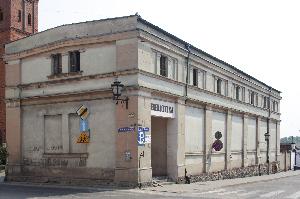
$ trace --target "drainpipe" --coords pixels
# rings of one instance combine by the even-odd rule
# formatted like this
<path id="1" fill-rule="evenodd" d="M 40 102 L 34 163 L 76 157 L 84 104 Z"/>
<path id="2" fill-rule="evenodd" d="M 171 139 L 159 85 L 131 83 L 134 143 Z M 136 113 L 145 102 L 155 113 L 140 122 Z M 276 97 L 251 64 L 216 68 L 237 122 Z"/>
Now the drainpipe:
<path id="1" fill-rule="evenodd" d="M 270 168 L 269 153 L 270 151 L 269 150 L 270 146 L 269 148 L 270 138 L 270 125 L 271 109 L 271 93 L 272 89 L 273 88 L 269 87 L 269 98 L 268 103 L 269 101 L 268 107 L 268 111 L 267 126 L 267 134 L 269 135 L 269 139 L 267 141 L 267 163 L 268 170 L 267 172 L 269 176 L 270 173 Z"/>
<path id="2" fill-rule="evenodd" d="M 188 52 L 187 59 L 186 57 L 187 63 L 187 68 L 186 77 L 185 92 L 185 97 L 184 95 L 185 99 L 185 104 L 187 103 L 188 93 L 188 89 L 189 73 L 189 69 L 190 55 L 191 51 L 190 50 L 190 44 L 186 44 L 185 46 Z"/>

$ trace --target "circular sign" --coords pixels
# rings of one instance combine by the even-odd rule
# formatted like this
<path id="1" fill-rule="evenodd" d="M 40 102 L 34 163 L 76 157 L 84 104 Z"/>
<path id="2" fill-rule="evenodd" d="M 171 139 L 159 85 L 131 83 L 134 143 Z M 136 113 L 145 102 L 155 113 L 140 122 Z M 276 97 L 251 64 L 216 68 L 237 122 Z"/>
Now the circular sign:
<path id="1" fill-rule="evenodd" d="M 223 144 L 221 140 L 217 140 L 213 143 L 212 147 L 215 151 L 219 151 L 223 148 Z"/>
<path id="2" fill-rule="evenodd" d="M 218 130 L 215 134 L 215 138 L 219 140 L 221 137 L 222 139 L 222 133 L 219 131 Z"/>

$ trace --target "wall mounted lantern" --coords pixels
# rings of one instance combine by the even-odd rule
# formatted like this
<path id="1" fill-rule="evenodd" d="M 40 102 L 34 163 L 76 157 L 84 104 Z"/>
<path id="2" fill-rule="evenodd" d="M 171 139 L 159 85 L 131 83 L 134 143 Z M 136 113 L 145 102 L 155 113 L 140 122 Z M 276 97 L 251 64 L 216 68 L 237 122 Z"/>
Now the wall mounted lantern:
<path id="1" fill-rule="evenodd" d="M 121 104 L 126 104 L 126 109 L 128 109 L 128 104 L 129 98 L 127 97 L 123 98 L 123 99 L 121 98 L 122 92 L 124 88 L 124 85 L 120 83 L 122 82 L 120 82 L 117 78 L 113 83 L 112 85 L 111 83 L 111 87 L 113 94 L 113 100 L 115 100 L 117 105 L 120 101 Z"/>
<path id="2" fill-rule="evenodd" d="M 269 133 L 265 133 L 264 135 L 265 137 L 265 141 L 268 142 L 269 140 L 270 134 Z"/>

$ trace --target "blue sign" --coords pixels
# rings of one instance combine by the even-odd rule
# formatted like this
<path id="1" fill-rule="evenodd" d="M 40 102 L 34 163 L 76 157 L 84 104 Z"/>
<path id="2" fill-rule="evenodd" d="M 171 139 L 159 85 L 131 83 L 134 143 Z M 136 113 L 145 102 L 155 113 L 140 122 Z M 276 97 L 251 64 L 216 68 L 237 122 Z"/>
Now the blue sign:
<path id="1" fill-rule="evenodd" d="M 139 147 L 140 146 L 144 146 L 145 144 L 145 132 L 143 131 L 138 131 L 138 138 L 137 139 Z"/>
<path id="2" fill-rule="evenodd" d="M 143 146 L 146 144 L 144 143 L 149 143 L 149 139 L 146 141 L 146 132 L 148 132 L 151 130 L 147 127 L 138 127 L 138 129 L 137 136 L 138 134 L 137 141 L 139 146 Z M 151 142 L 150 140 L 150 144 Z M 151 140 L 151 137 L 150 139 Z"/>
<path id="3" fill-rule="evenodd" d="M 134 128 L 132 127 L 122 127 L 124 128 L 119 128 L 118 131 L 119 133 L 126 132 L 133 132 L 134 130 Z"/>
<path id="4" fill-rule="evenodd" d="M 89 130 L 88 123 L 88 122 L 89 121 L 80 119 L 80 132 L 85 132 Z"/>

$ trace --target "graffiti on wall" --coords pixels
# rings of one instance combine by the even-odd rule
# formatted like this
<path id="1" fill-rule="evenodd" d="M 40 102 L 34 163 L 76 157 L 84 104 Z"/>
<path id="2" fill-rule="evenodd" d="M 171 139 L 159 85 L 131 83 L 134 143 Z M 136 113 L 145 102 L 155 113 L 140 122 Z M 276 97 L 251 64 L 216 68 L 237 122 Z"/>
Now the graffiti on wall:
<path id="1" fill-rule="evenodd" d="M 86 158 L 68 158 L 50 157 L 45 157 L 47 158 L 35 159 L 28 159 L 30 158 L 23 159 L 23 164 L 26 166 L 39 166 L 45 168 L 53 167 L 66 168 L 66 167 L 71 168 L 86 167 Z"/>

